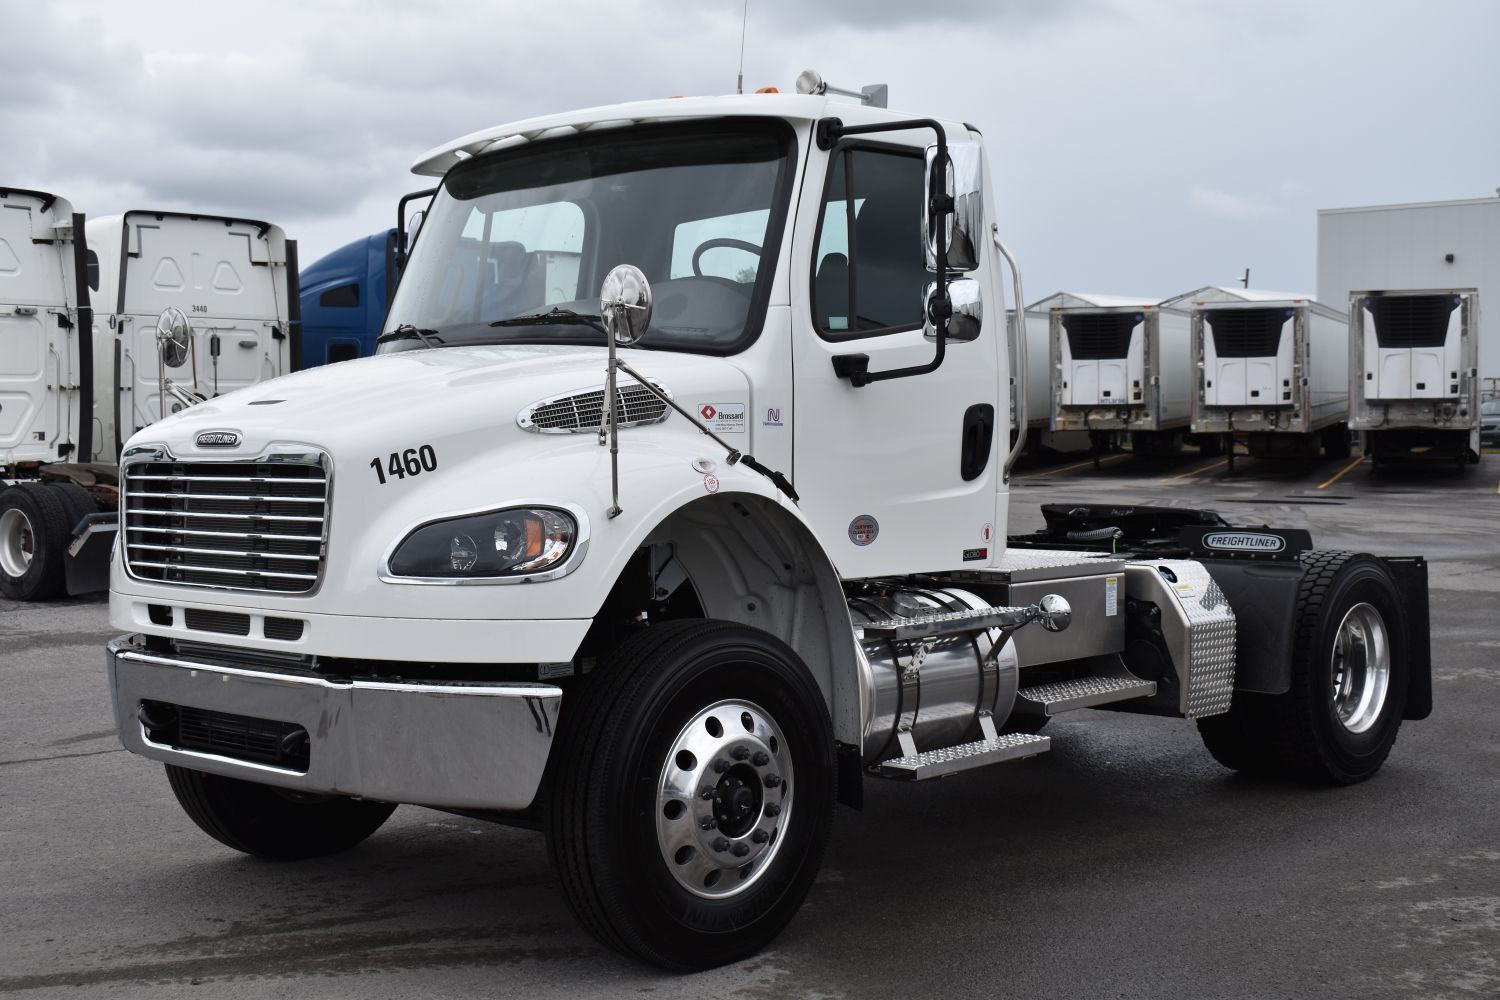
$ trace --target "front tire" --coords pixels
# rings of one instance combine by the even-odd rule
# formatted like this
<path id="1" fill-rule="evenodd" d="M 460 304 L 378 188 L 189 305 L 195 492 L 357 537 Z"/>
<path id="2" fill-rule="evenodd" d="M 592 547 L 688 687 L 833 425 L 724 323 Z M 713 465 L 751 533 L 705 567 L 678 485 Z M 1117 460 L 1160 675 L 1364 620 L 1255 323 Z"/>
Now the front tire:
<path id="1" fill-rule="evenodd" d="M 1219 762 L 1232 769 L 1323 784 L 1346 785 L 1366 780 L 1379 770 L 1395 742 L 1404 712 L 1408 679 L 1408 627 L 1396 583 L 1386 565 L 1370 555 L 1325 551 L 1304 555 L 1305 572 L 1299 592 L 1290 688 L 1284 695 L 1237 693 L 1229 713 L 1199 720 L 1198 727 L 1207 748 Z"/>
<path id="2" fill-rule="evenodd" d="M 197 826 L 219 842 L 246 854 L 277 861 L 299 860 L 341 852 L 355 846 L 379 829 L 396 808 L 395 804 L 334 797 L 304 795 L 250 782 L 166 764 L 169 783 L 180 805 Z"/>
<path id="3" fill-rule="evenodd" d="M 601 943 L 625 954 L 674 970 L 701 970 L 746 958 L 765 946 L 790 922 L 813 883 L 828 839 L 835 796 L 834 741 L 823 697 L 797 654 L 776 638 L 753 628 L 720 621 L 681 621 L 653 626 L 629 639 L 565 699 L 547 789 L 546 828 L 549 853 L 575 915 Z"/>

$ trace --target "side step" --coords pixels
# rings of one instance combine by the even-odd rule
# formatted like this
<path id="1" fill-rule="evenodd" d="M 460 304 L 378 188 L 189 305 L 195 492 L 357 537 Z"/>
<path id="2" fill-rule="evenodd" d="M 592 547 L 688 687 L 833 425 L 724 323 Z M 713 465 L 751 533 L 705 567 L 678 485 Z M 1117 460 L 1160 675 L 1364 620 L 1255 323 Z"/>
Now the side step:
<path id="1" fill-rule="evenodd" d="M 890 759 L 876 765 L 875 772 L 884 777 L 908 780 L 924 780 L 943 776 L 1003 761 L 1033 756 L 1050 750 L 1050 737 L 1021 733 L 1005 733 L 992 738 Z"/>
<path id="2" fill-rule="evenodd" d="M 1053 716 L 1066 712 L 1120 701 L 1153 696 L 1158 688 L 1154 681 L 1148 681 L 1132 676 L 1097 676 L 1029 686 L 1019 688 L 1013 711 L 1017 714 L 1032 716 Z"/>

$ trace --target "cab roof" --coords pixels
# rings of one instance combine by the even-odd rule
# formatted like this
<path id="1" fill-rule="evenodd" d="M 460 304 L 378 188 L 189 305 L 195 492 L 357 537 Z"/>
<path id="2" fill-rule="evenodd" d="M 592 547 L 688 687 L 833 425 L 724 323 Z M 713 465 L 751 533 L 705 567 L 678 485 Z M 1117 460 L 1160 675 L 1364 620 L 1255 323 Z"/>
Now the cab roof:
<path id="1" fill-rule="evenodd" d="M 771 117 L 794 121 L 813 121 L 826 117 L 838 117 L 847 124 L 871 124 L 921 116 L 818 95 L 772 94 L 750 94 L 660 99 L 596 107 L 536 117 L 473 132 L 422 154 L 412 165 L 414 174 L 441 176 L 464 159 L 487 152 L 509 142 L 517 143 L 645 123 L 733 117 Z M 957 138 L 969 130 L 962 123 L 942 121 L 950 137 Z"/>

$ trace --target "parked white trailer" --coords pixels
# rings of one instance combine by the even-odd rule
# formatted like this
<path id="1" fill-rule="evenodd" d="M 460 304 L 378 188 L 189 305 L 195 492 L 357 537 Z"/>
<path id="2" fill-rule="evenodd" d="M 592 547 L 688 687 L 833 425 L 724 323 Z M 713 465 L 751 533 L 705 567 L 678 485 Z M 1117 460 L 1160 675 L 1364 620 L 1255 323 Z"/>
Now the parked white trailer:
<path id="1" fill-rule="evenodd" d="M 101 415 L 112 444 L 197 400 L 212 398 L 290 372 L 292 323 L 297 295 L 295 270 L 287 266 L 288 242 L 281 227 L 253 220 L 174 212 L 136 210 L 87 222 L 88 239 L 99 260 L 98 315 L 115 333 L 110 411 Z M 163 360 L 158 348 L 158 318 L 169 309 L 180 310 L 192 328 L 181 357 Z"/>
<path id="2" fill-rule="evenodd" d="M 1195 720 L 1208 751 L 1231 769 L 1344 785 L 1375 775 L 1405 722 L 1431 712 L 1425 560 L 1313 549 L 1305 529 L 1234 528 L 1213 511 L 1072 502 L 1045 507 L 1046 532 L 1006 537 L 1014 447 L 1007 447 L 1011 357 L 1003 311 L 1026 300 L 999 219 L 980 136 L 970 126 L 802 93 L 662 100 L 564 113 L 472 133 L 421 157 L 415 169 L 441 181 L 387 317 L 379 355 L 309 370 L 163 419 L 130 438 L 121 461 L 125 520 L 112 569 L 107 673 L 122 745 L 158 763 L 188 818 L 230 848 L 282 861 L 344 851 L 376 832 L 402 802 L 544 830 L 559 886 L 583 924 L 607 946 L 673 969 L 700 969 L 750 957 L 791 921 L 819 873 L 838 801 L 858 808 L 866 781 L 920 782 L 1047 752 L 1049 717 L 1094 706 Z M 1171 349 L 1187 365 L 1186 317 L 1138 305 L 1125 317 L 1172 316 Z M 549 262 L 579 253 L 558 300 Z M 1156 342 L 1141 373 L 1142 402 L 1155 399 Z M 977 782 L 973 801 L 992 801 L 997 785 Z M 822 95 L 816 73 L 798 87 Z"/>
<path id="3" fill-rule="evenodd" d="M 1249 452 L 1254 456 L 1315 454 L 1320 447 L 1334 458 L 1349 454 L 1347 352 L 1348 314 L 1322 305 L 1308 295 L 1207 285 L 1163 303 L 1190 315 L 1194 378 L 1192 430 L 1196 435 L 1222 435 L 1227 447 L 1236 432 L 1247 432 Z"/>
<path id="4" fill-rule="evenodd" d="M 1128 431 L 1137 455 L 1176 450 L 1190 429 L 1191 411 L 1190 331 L 1187 314 L 1154 300 L 1107 295 L 1061 292 L 1030 305 L 1027 311 L 1044 312 L 1050 317 L 1049 344 L 1052 396 L 1051 424 L 1053 431 L 1087 431 L 1099 443 Z M 1218 446 L 1216 437 L 1207 446 Z"/>
<path id="5" fill-rule="evenodd" d="M 1090 446 L 1089 434 L 1083 431 L 1060 432 L 1052 430 L 1052 382 L 1048 373 L 1050 361 L 1050 318 L 1047 313 L 1027 310 L 1025 316 L 1026 366 L 1024 378 L 1016 379 L 1013 386 L 1011 412 L 1013 427 L 1019 427 L 1016 401 L 1018 394 L 1024 394 L 1025 403 L 1026 451 L 1032 454 L 1044 451 L 1067 452 L 1087 451 Z M 1011 341 L 1016 341 L 1015 321 L 1016 310 L 1010 309 L 1005 313 Z"/>
<path id="6" fill-rule="evenodd" d="M 1481 428 L 1479 359 L 1480 304 L 1478 292 L 1470 287 L 1444 289 L 1355 291 L 1350 298 L 1349 369 L 1351 377 L 1351 426 L 1363 433 L 1364 449 L 1377 464 L 1416 454 L 1439 456 L 1464 465 L 1479 461 Z"/>

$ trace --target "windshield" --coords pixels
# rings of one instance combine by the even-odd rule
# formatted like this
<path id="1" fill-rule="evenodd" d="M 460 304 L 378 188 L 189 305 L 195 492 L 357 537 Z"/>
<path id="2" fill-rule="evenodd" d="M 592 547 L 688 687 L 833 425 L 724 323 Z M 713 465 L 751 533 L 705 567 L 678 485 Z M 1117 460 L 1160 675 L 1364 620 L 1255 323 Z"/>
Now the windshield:
<path id="1" fill-rule="evenodd" d="M 612 267 L 626 263 L 640 267 L 652 284 L 654 314 L 642 346 L 717 353 L 737 352 L 755 337 L 769 292 L 786 209 L 791 131 L 777 119 L 623 128 L 520 146 L 476 158 L 450 170 L 432 204 L 386 320 L 382 352 L 461 344 L 516 342 L 602 343 L 602 334 L 576 320 L 507 326 L 494 323 L 558 310 L 597 317 L 599 285 Z"/>
<path id="2" fill-rule="evenodd" d="M 1500 415 L 1500 399 L 1486 401 L 1481 403 L 1481 414 L 1485 416 L 1493 416 Z"/>

